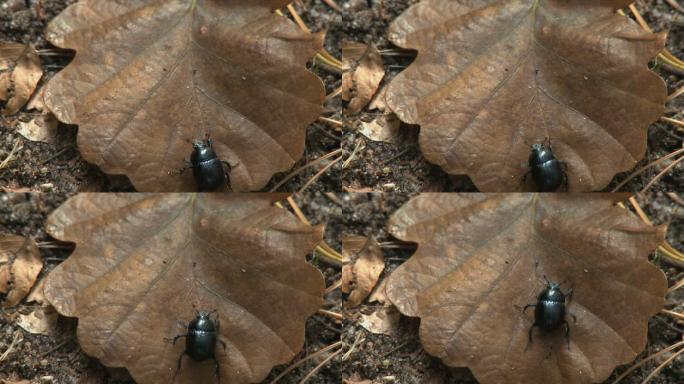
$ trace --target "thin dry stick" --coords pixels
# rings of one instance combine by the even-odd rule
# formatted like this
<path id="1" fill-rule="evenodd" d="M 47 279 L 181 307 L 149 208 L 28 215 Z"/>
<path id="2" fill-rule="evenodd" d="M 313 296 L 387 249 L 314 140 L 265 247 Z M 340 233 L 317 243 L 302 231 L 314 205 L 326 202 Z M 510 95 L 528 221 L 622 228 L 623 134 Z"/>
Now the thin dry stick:
<path id="1" fill-rule="evenodd" d="M 682 148 L 658 159 L 640 168 L 633 173 L 614 188 L 611 192 L 616 192 L 623 186 L 632 179 L 642 173 L 649 168 L 654 166 L 668 159 L 676 156 L 684 152 L 684 148 Z"/>
<path id="2" fill-rule="evenodd" d="M 340 161 L 343 157 L 344 156 L 340 156 L 335 159 L 331 161 L 328 165 L 323 168 L 309 180 L 305 184 L 298 192 L 298 193 L 302 193 L 303 192 L 316 180 L 324 174 L 331 168 Z"/>
<path id="3" fill-rule="evenodd" d="M 349 158 L 342 164 L 342 168 L 345 169 L 348 167 L 355 157 L 360 148 L 363 141 L 362 139 L 358 139 L 357 142 L 356 146 Z"/>
<path id="4" fill-rule="evenodd" d="M 292 4 L 288 4 L 287 7 L 288 10 L 292 16 L 294 20 L 299 26 L 301 29 L 308 33 L 311 33 L 311 31 L 306 25 L 294 8 Z"/>
<path id="5" fill-rule="evenodd" d="M 289 180 L 300 173 L 306 169 L 315 165 L 323 161 L 324 160 L 334 156 L 342 152 L 342 149 L 338 149 L 333 151 L 314 160 L 298 168 L 292 172 L 286 177 L 274 186 L 269 192 L 273 192 L 275 191 Z"/>
<path id="6" fill-rule="evenodd" d="M 324 4 L 325 3 L 333 9 L 338 12 L 342 13 L 342 11 L 340 7 L 332 0 L 323 0 Z"/>
<path id="7" fill-rule="evenodd" d="M 684 206 L 684 200 L 675 193 L 673 192 L 666 192 L 665 194 L 671 199 L 674 201 L 678 204 Z"/>
<path id="8" fill-rule="evenodd" d="M 288 373 L 305 362 L 318 356 L 330 350 L 342 345 L 341 340 L 309 355 L 303 358 L 297 362 L 290 366 L 270 382 L 269 384 L 275 384 L 283 377 Z"/>
<path id="9" fill-rule="evenodd" d="M 676 284 L 669 288 L 667 292 L 668 294 L 673 292 L 676 290 L 682 288 L 680 287 L 684 287 L 684 278 L 683 278 L 676 283 Z"/>
<path id="10" fill-rule="evenodd" d="M 661 178 L 676 166 L 683 161 L 684 161 L 684 156 L 681 156 L 665 168 L 652 179 L 641 191 L 642 194 L 646 191 Z"/>
<path id="11" fill-rule="evenodd" d="M 641 384 L 645 384 L 647 383 L 657 375 L 664 367 L 668 365 L 676 358 L 684 353 L 684 348 L 682 348 L 661 364 L 648 375 Z"/>
<path id="12" fill-rule="evenodd" d="M 362 339 L 363 334 L 360 331 L 351 347 L 342 357 L 342 361 L 344 361 L 348 360 L 351 355 L 356 348 L 358 344 L 359 344 L 366 339 Z"/>
<path id="13" fill-rule="evenodd" d="M 667 101 L 669 101 L 673 100 L 678 97 L 684 94 L 684 86 L 682 86 L 670 95 L 668 96 Z"/>
<path id="14" fill-rule="evenodd" d="M 684 7 L 683 7 L 679 4 L 678 4 L 676 0 L 665 0 L 665 2 L 678 11 L 684 13 Z"/>
<path id="15" fill-rule="evenodd" d="M 329 118 L 321 116 L 317 119 L 322 122 L 327 123 L 334 126 L 342 127 L 345 125 L 340 121 Z"/>
<path id="16" fill-rule="evenodd" d="M 0 170 L 4 169 L 12 160 L 13 157 L 18 150 L 19 145 L 21 141 L 17 139 L 13 148 L 7 158 L 0 163 Z"/>
<path id="17" fill-rule="evenodd" d="M 684 341 L 682 341 L 670 346 L 646 357 L 633 365 L 619 376 L 611 384 L 616 384 L 618 383 L 632 372 L 642 366 L 649 361 L 661 355 L 679 347 L 680 346 L 684 345 Z"/>
<path id="18" fill-rule="evenodd" d="M 319 314 L 330 317 L 336 320 L 342 320 L 344 319 L 343 315 L 335 312 L 330 311 L 323 309 L 319 309 L 318 312 Z"/>
<path id="19" fill-rule="evenodd" d="M 342 349 L 339 349 L 324 360 L 317 366 L 308 373 L 299 383 L 299 384 L 303 384 L 307 382 L 310 378 L 329 362 L 338 355 L 342 352 Z"/>
<path id="20" fill-rule="evenodd" d="M 662 309 L 661 312 L 662 313 L 676 318 L 682 320 L 684 320 L 684 314 L 664 309 Z"/>
<path id="21" fill-rule="evenodd" d="M 0 362 L 4 361 L 9 355 L 17 344 L 21 341 L 20 338 L 22 334 L 22 332 L 18 330 L 15 333 L 15 334 L 14 338 L 7 350 L 0 356 Z"/>
<path id="22" fill-rule="evenodd" d="M 674 119 L 666 117 L 662 116 L 664 117 L 660 117 L 660 120 L 676 125 L 679 128 L 684 128 L 684 122 Z"/>

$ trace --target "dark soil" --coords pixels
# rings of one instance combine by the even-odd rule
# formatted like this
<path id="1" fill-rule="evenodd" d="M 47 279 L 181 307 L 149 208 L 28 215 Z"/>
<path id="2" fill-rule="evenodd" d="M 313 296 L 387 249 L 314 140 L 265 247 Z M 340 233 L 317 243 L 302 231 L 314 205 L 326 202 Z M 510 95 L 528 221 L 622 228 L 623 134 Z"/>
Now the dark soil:
<path id="1" fill-rule="evenodd" d="M 342 336 L 347 352 L 357 339 L 361 340 L 343 366 L 343 379 L 371 379 L 373 384 L 394 383 L 474 384 L 478 383 L 467 369 L 445 367 L 438 359 L 429 356 L 423 349 L 418 338 L 419 319 L 402 317 L 399 336 L 395 337 L 370 333 L 355 322 L 361 313 L 370 314 L 377 307 L 366 302 L 357 308 L 345 309 L 346 322 Z M 411 197 L 404 194 L 357 193 L 336 196 L 342 203 L 340 208 L 343 216 L 336 228 L 342 234 L 374 235 L 384 247 L 383 251 L 386 264 L 381 280 L 387 276 L 413 254 L 414 245 L 398 242 L 403 248 L 389 248 L 397 245 L 395 239 L 386 232 L 385 223 L 392 214 Z M 670 222 L 667 238 L 670 243 L 680 251 L 684 251 L 684 205 L 679 205 L 662 193 L 651 193 L 639 202 L 655 224 Z M 647 349 L 637 360 L 680 341 L 684 335 L 683 322 L 659 314 L 649 322 L 649 336 Z M 681 383 L 684 378 L 684 359 L 679 358 L 650 382 L 657 384 Z M 684 270 L 660 256 L 656 256 L 653 261 L 667 274 L 670 286 L 684 277 Z M 621 383 L 627 384 L 639 384 L 656 366 L 665 360 L 667 356 L 646 365 L 643 369 L 632 374 Z M 684 290 L 679 290 L 668 296 L 666 308 L 683 309 Z M 611 383 L 615 375 L 603 384 Z M 623 372 L 625 368 L 620 368 L 615 372 Z"/>
<path id="2" fill-rule="evenodd" d="M 346 117 L 345 124 L 347 131 L 342 146 L 347 154 L 351 154 L 358 145 L 360 149 L 352 163 L 343 171 L 342 184 L 346 191 L 375 191 L 411 193 L 421 191 L 474 191 L 475 187 L 466 175 L 447 175 L 438 167 L 427 162 L 420 152 L 418 144 L 419 127 L 402 125 L 403 133 L 397 143 L 375 142 L 356 132 L 362 121 L 372 121 L 374 113 L 369 112 L 367 108 L 358 114 Z M 338 1 L 351 10 L 343 16 L 330 21 L 329 37 L 337 42 L 331 46 L 340 46 L 345 41 L 357 41 L 375 44 L 380 51 L 397 47 L 387 41 L 386 34 L 387 28 L 397 16 L 417 0 L 398 0 L 370 1 L 371 8 L 365 0 Z M 680 58 L 684 58 L 684 23 L 680 14 L 662 0 L 645 0 L 637 2 L 638 8 L 651 27 L 657 31 L 669 30 L 668 45 L 671 52 Z M 643 161 L 636 165 L 634 170 L 682 147 L 683 131 L 670 124 L 657 122 L 649 128 L 647 153 Z M 680 164 L 651 188 L 656 191 L 672 191 L 681 189 L 684 184 L 684 164 Z M 414 59 L 410 56 L 383 56 L 386 73 L 382 85 L 388 84 L 396 75 L 407 67 Z M 669 94 L 684 85 L 684 76 L 660 65 L 653 63 L 653 69 L 667 82 Z M 623 187 L 621 191 L 638 191 L 670 163 L 666 162 L 649 170 Z M 668 102 L 665 116 L 680 119 L 684 117 L 684 96 Z M 605 190 L 609 191 L 634 171 L 618 174 Z"/>
<path id="3" fill-rule="evenodd" d="M 34 335 L 24 331 L 16 325 L 17 315 L 31 313 L 32 305 L 23 303 L 15 307 L 0 310 L 0 354 L 8 349 L 17 331 L 21 333 L 21 341 L 5 361 L 0 363 L 0 380 L 30 379 L 36 382 L 52 382 L 61 384 L 82 383 L 89 377 L 88 383 L 134 383 L 125 369 L 108 369 L 83 353 L 76 341 L 77 319 L 60 317 L 59 330 L 54 336 Z M 8 193 L 0 194 L 0 234 L 14 234 L 28 237 L 39 243 L 50 242 L 54 246 L 54 239 L 45 233 L 44 224 L 50 213 L 67 199 L 67 195 L 52 193 Z M 340 336 L 341 324 L 326 316 L 316 314 L 307 321 L 305 346 L 293 362 L 338 341 Z M 327 215 L 335 210 L 333 202 L 313 193 L 299 200 L 300 206 L 315 224 L 331 220 Z M 71 253 L 72 245 L 60 243 L 58 249 L 43 247 L 41 251 L 45 266 L 38 279 L 44 277 Z M 333 361 L 315 374 L 308 382 L 315 384 L 340 383 L 340 364 Z M 296 384 L 329 354 L 317 359 L 313 359 L 286 375 L 279 383 L 286 384 Z M 312 263 L 324 273 L 328 287 L 340 277 L 339 266 L 332 266 L 317 258 L 312 258 Z M 326 295 L 324 308 L 339 313 L 341 300 L 338 290 Z M 263 384 L 268 383 L 291 364 L 275 367 Z M 329 230 L 325 238 L 333 244 L 335 236 Z M 52 381 L 45 381 L 44 377 L 52 377 Z"/>
<path id="4" fill-rule="evenodd" d="M 55 143 L 31 142 L 15 132 L 19 121 L 29 121 L 32 115 L 24 109 L 16 115 L 5 117 L 0 116 L 0 162 L 8 156 L 18 140 L 20 149 L 6 168 L 0 170 L 0 191 L 14 192 L 36 191 L 66 193 L 108 191 L 133 191 L 134 188 L 126 176 L 106 175 L 81 157 L 76 145 L 77 127 L 60 124 L 60 132 Z M 50 20 L 75 0 L 0 0 L 0 41 L 9 41 L 29 44 L 40 50 L 54 48 L 43 36 L 43 31 Z M 341 129 L 317 122 L 309 126 L 307 133 L 307 141 L 304 155 L 293 169 L 305 164 L 340 147 Z M 43 85 L 70 62 L 72 55 L 61 56 L 41 55 L 44 74 L 39 86 Z M 339 164 L 310 185 L 309 190 L 339 190 Z M 327 163 L 313 167 L 293 178 L 281 187 L 279 191 L 297 191 Z M 324 81 L 328 93 L 338 87 L 340 76 L 317 66 L 313 71 Z M 308 8 L 301 8 L 302 16 L 311 21 L 310 26 L 323 25 L 322 20 L 329 16 L 330 8 L 321 8 L 325 13 L 319 11 L 309 14 Z M 324 116 L 332 116 L 338 109 L 338 100 L 334 99 L 326 103 Z M 274 176 L 263 191 L 268 191 L 290 172 L 285 172 Z M 182 157 L 189 157 L 189 152 Z"/>

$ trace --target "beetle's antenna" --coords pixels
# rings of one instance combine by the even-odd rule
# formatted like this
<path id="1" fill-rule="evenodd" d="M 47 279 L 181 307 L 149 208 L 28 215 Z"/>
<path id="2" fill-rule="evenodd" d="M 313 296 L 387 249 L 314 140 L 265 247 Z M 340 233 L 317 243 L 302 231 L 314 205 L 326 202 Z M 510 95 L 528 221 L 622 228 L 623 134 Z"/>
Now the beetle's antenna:
<path id="1" fill-rule="evenodd" d="M 551 285 L 551 284 L 546 275 L 543 275 L 544 280 L 546 281 L 547 285 Z"/>

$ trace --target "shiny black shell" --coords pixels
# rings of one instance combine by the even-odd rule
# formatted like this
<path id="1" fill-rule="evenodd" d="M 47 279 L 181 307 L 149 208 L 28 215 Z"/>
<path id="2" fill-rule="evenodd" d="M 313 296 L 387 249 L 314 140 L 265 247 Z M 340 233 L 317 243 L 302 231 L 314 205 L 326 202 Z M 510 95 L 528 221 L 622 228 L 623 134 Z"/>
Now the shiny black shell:
<path id="1" fill-rule="evenodd" d="M 539 192 L 555 192 L 564 183 L 564 171 L 561 162 L 557 160 L 550 146 L 546 146 L 542 144 L 534 144 L 528 161 L 533 180 L 537 187 Z"/>
<path id="2" fill-rule="evenodd" d="M 204 141 L 196 141 L 193 145 L 193 151 L 190 160 L 195 180 L 199 191 L 212 191 L 226 185 L 226 178 L 222 162 L 218 158 L 212 147 L 211 139 Z"/>
<path id="3" fill-rule="evenodd" d="M 565 322 L 565 308 L 566 302 L 565 295 L 561 290 L 558 284 L 551 283 L 547 285 L 545 290 L 540 293 L 535 308 L 535 324 L 544 330 L 548 331 L 554 329 Z"/>
<path id="4" fill-rule="evenodd" d="M 201 312 L 189 323 L 186 341 L 186 352 L 190 357 L 196 361 L 203 361 L 214 357 L 214 353 L 217 342 L 216 323 L 211 319 L 209 314 Z"/>

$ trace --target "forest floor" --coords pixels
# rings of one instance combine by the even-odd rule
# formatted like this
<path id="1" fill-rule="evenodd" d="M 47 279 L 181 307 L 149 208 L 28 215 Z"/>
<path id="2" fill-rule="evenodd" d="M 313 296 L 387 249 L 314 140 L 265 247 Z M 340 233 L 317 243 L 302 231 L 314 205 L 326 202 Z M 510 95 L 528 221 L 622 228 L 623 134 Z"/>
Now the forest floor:
<path id="1" fill-rule="evenodd" d="M 21 329 L 17 324 L 18 315 L 31 313 L 35 305 L 23 302 L 15 307 L 0 309 L 0 352 L 8 350 L 18 331 L 21 336 L 19 341 L 5 360 L 0 362 L 0 383 L 7 379 L 11 383 L 20 378 L 29 379 L 36 383 L 83 384 L 130 384 L 134 383 L 125 369 L 107 368 L 85 354 L 78 345 L 76 337 L 77 320 L 60 316 L 57 331 L 52 335 L 31 334 Z M 14 193 L 0 195 L 0 233 L 29 237 L 38 243 L 47 242 L 51 244 L 40 249 L 44 265 L 38 280 L 42 279 L 73 251 L 72 247 L 60 248 L 50 248 L 55 240 L 45 233 L 45 222 L 50 213 L 67 199 L 68 195 L 49 193 L 35 194 Z M 293 362 L 340 340 L 342 323 L 317 313 L 309 319 L 306 325 L 306 338 L 304 348 L 293 360 Z M 298 203 L 314 224 L 334 221 L 338 215 L 333 203 L 318 193 L 311 192 L 299 199 Z M 317 372 L 308 382 L 314 384 L 339 384 L 340 363 L 333 361 Z M 284 376 L 278 383 L 283 384 L 297 384 L 317 365 L 328 356 L 324 354 L 318 359 L 313 359 Z M 327 287 L 340 278 L 340 268 L 310 257 L 310 261 L 324 274 Z M 338 289 L 326 295 L 324 308 L 339 313 L 341 309 L 341 297 Z M 271 374 L 262 384 L 267 384 L 292 363 L 288 363 L 274 368 Z M 336 244 L 331 225 L 324 236 L 329 243 Z"/>

